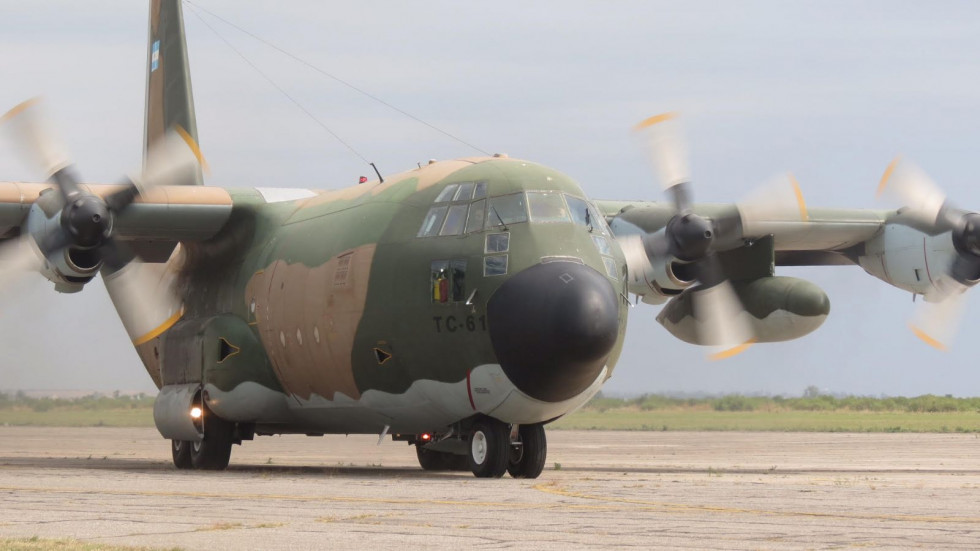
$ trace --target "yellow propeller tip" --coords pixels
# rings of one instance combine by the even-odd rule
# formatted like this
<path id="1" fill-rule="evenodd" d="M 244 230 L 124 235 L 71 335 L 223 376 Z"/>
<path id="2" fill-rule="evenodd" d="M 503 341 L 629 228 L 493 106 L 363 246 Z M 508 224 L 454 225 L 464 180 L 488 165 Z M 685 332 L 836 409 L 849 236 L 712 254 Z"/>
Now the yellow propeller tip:
<path id="1" fill-rule="evenodd" d="M 876 197 L 880 197 L 883 193 L 887 186 L 889 181 L 893 175 L 894 172 L 902 157 L 898 156 L 892 160 L 887 167 L 881 179 L 876 192 Z"/>
<path id="2" fill-rule="evenodd" d="M 806 203 L 800 185 L 793 174 L 789 172 L 788 176 L 796 198 L 800 215 L 801 221 L 808 221 L 809 219 Z"/>
<path id="3" fill-rule="evenodd" d="M 909 328 L 917 337 L 930 346 L 944 352 L 948 351 L 947 345 L 929 335 L 921 329 L 910 323 Z"/>
<path id="4" fill-rule="evenodd" d="M 209 166 L 200 149 L 197 143 L 191 135 L 180 125 L 175 125 L 174 128 L 179 135 L 183 139 L 197 159 L 202 168 L 206 174 L 210 174 Z"/>
<path id="5" fill-rule="evenodd" d="M 669 112 L 650 117 L 642 121 L 634 126 L 634 130 L 641 130 L 666 121 L 674 119 L 679 115 L 675 112 Z"/>
<path id="6" fill-rule="evenodd" d="M 41 97 L 39 96 L 22 102 L 11 109 L 0 117 L 0 123 L 10 120 L 29 108 L 41 102 Z"/>
<path id="7" fill-rule="evenodd" d="M 745 351 L 750 347 L 757 342 L 756 339 L 752 338 L 742 344 L 736 346 L 708 356 L 710 360 L 715 361 L 727 359 L 735 356 Z"/>

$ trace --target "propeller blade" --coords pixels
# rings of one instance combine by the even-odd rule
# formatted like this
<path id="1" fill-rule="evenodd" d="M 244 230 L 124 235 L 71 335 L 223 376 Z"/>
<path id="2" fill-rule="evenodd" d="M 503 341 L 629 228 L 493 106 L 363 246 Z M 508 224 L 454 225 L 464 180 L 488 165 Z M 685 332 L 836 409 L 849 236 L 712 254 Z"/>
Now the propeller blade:
<path id="1" fill-rule="evenodd" d="M 795 177 L 789 173 L 772 179 L 744 199 L 736 204 L 740 217 L 744 235 L 754 235 L 767 233 L 761 229 L 764 222 L 804 222 L 810 220 L 802 191 Z"/>
<path id="2" fill-rule="evenodd" d="M 676 113 L 666 113 L 648 118 L 636 125 L 634 129 L 663 189 L 672 195 L 676 207 L 679 212 L 685 212 L 690 205 L 691 195 L 689 183 L 690 175 L 686 142 Z"/>
<path id="3" fill-rule="evenodd" d="M 71 162 L 66 150 L 58 138 L 47 118 L 41 98 L 36 97 L 17 105 L 0 118 L 0 122 L 6 126 L 9 137 L 23 156 L 40 169 L 46 178 L 54 181 L 58 187 L 63 198 L 67 201 L 69 196 L 79 192 L 78 181 L 71 169 Z"/>
<path id="4" fill-rule="evenodd" d="M 207 164 L 198 145 L 185 130 L 178 126 L 172 129 L 147 152 L 142 173 L 130 175 L 130 180 L 135 186 L 140 195 L 156 187 L 170 185 L 183 185 L 194 181 L 198 165 L 207 170 Z M 124 194 L 118 198 L 121 204 L 120 208 L 124 208 L 135 197 L 130 193 L 128 203 Z"/>
<path id="5" fill-rule="evenodd" d="M 698 323 L 698 340 L 701 344 L 715 347 L 718 351 L 708 356 L 712 360 L 720 360 L 730 358 L 748 349 L 755 341 L 751 325 L 742 305 L 729 281 L 725 280 L 720 283 L 704 289 L 700 289 L 692 292 L 692 305 L 694 316 Z"/>
<path id="6" fill-rule="evenodd" d="M 37 97 L 28 100 L 14 107 L 0 118 L 0 122 L 7 126 L 9 135 L 14 144 L 21 149 L 22 153 L 41 169 L 47 179 L 71 164 L 69 157 L 58 139 L 46 117 L 42 105 L 41 98 Z"/>
<path id="7" fill-rule="evenodd" d="M 28 233 L 0 245 L 0 287 L 6 287 L 16 280 L 30 273 L 40 271 L 44 266 L 45 262 L 44 257 L 34 240 Z"/>
<path id="8" fill-rule="evenodd" d="M 938 291 L 930 294 L 917 310 L 909 326 L 912 332 L 923 341 L 937 349 L 944 351 L 948 350 L 957 332 L 965 305 L 967 287 L 948 277 L 943 277 L 936 282 Z"/>
<path id="9" fill-rule="evenodd" d="M 181 304 L 175 291 L 176 269 L 171 263 L 144 263 L 135 257 L 116 272 L 104 271 L 103 276 L 107 290 L 125 326 L 134 342 L 150 338 L 163 327 L 179 318 L 181 314 Z M 181 254 L 179 246 L 174 254 Z"/>
<path id="10" fill-rule="evenodd" d="M 935 223 L 939 218 L 946 200 L 946 195 L 938 185 L 920 168 L 913 163 L 897 157 L 888 166 L 879 184 L 876 195 L 880 197 L 886 193 L 898 198 L 908 210 L 908 214 L 927 224 Z"/>

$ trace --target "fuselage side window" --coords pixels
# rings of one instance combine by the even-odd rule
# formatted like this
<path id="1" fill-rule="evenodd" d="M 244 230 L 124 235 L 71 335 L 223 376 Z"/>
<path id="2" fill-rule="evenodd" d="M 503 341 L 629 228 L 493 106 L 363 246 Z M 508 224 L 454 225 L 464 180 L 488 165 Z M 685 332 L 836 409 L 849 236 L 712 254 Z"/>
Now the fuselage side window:
<path id="1" fill-rule="evenodd" d="M 487 234 L 485 242 L 485 253 L 494 253 L 507 252 L 509 249 L 509 233 L 496 233 L 492 234 Z"/>
<path id="2" fill-rule="evenodd" d="M 453 260 L 451 263 L 451 300 L 454 302 L 460 302 L 465 300 L 465 284 L 466 264 L 466 260 Z"/>
<path id="3" fill-rule="evenodd" d="M 467 264 L 465 260 L 439 260 L 431 262 L 430 291 L 430 298 L 433 303 L 444 304 L 455 302 L 461 302 L 466 300 L 465 291 L 465 277 Z"/>
<path id="4" fill-rule="evenodd" d="M 508 259 L 508 255 L 493 255 L 484 257 L 484 276 L 504 275 L 507 273 Z"/>
<path id="5" fill-rule="evenodd" d="M 445 303 L 449 302 L 450 292 L 450 281 L 449 262 L 440 260 L 431 262 L 431 294 L 432 302 L 437 303 Z"/>

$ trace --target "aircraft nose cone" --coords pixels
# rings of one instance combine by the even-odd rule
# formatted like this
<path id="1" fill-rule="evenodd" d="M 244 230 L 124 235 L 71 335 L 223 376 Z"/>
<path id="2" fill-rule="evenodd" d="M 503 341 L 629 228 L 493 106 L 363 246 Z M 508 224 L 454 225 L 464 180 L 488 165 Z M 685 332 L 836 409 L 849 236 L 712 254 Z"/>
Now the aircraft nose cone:
<path id="1" fill-rule="evenodd" d="M 543 401 L 556 402 L 572 398 L 586 389 L 597 377 L 616 341 L 619 328 L 619 305 L 618 296 L 607 278 L 592 268 L 572 262 L 552 262 L 533 266 L 511 277 L 491 296 L 487 307 L 488 329 L 493 347 L 502 369 L 515 386 L 530 397 Z"/>

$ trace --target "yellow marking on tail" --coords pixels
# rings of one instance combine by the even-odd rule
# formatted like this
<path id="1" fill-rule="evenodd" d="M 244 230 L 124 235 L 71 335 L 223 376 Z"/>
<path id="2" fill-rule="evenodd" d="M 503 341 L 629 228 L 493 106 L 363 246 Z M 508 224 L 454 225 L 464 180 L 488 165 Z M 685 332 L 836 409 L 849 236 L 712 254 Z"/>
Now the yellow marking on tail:
<path id="1" fill-rule="evenodd" d="M 195 140 L 189 134 L 186 130 L 179 125 L 175 125 L 175 129 L 182 139 L 183 139 L 197 159 L 203 170 L 209 175 L 210 175 L 209 165 L 208 164 Z"/>

